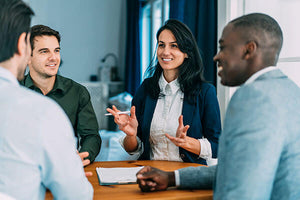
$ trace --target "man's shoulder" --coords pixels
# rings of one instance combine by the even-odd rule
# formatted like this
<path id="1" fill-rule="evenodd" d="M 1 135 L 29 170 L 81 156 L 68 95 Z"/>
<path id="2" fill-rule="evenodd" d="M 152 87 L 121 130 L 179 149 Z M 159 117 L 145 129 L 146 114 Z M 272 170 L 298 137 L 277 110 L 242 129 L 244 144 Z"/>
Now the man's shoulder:
<path id="1" fill-rule="evenodd" d="M 65 77 L 60 75 L 57 75 L 57 80 L 60 82 L 66 87 L 72 88 L 78 90 L 86 91 L 86 87 L 79 83 L 75 81 L 70 78 Z"/>
<path id="2" fill-rule="evenodd" d="M 269 118 L 270 119 L 274 116 L 280 116 L 280 119 L 284 119 L 287 120 L 291 118 L 291 116 L 297 116 L 300 108 L 299 100 L 300 98 L 300 89 L 298 86 L 285 76 L 279 77 L 275 78 L 268 78 L 260 79 L 256 80 L 251 83 L 241 86 L 233 95 L 228 106 L 226 114 L 229 113 L 231 117 L 241 118 L 241 120 L 245 117 L 250 118 L 251 115 L 255 118 L 253 120 L 265 118 Z"/>
<path id="3" fill-rule="evenodd" d="M 2 107 L 5 103 L 8 106 L 13 106 L 14 110 L 19 111 L 19 113 L 28 114 L 29 112 L 31 116 L 45 116 L 45 114 L 49 114 L 57 117 L 60 113 L 64 113 L 60 106 L 53 100 L 28 88 L 24 86 L 21 86 L 9 85 L 4 88 L 1 88 L 0 92 L 5 92 L 6 94 L 3 98 Z"/>
<path id="4" fill-rule="evenodd" d="M 60 111 L 60 108 L 55 101 L 29 89 L 24 86 L 20 86 L 20 87 L 13 88 L 14 92 L 13 91 L 13 96 L 11 96 L 11 100 L 14 101 L 15 105 L 20 107 L 21 108 L 26 108 L 27 110 L 31 110 L 32 113 L 35 109 L 35 111 L 40 112 L 45 112 L 49 111 L 54 112 L 52 111 L 59 109 Z"/>
<path id="5" fill-rule="evenodd" d="M 298 96 L 300 99 L 300 88 L 291 80 L 284 74 L 279 70 L 274 70 L 264 74 L 251 83 L 242 86 L 235 92 L 240 95 L 235 95 L 244 98 L 254 98 L 262 96 L 267 97 L 274 101 L 278 100 L 282 101 L 281 100 L 284 95 L 288 100 L 289 98 L 293 99 L 292 95 L 293 96 Z"/>
<path id="6" fill-rule="evenodd" d="M 44 102 L 48 100 L 48 98 L 46 98 L 42 95 L 33 91 L 22 85 L 19 86 L 21 87 L 17 87 L 12 90 L 15 90 L 14 94 L 16 94 L 17 98 L 22 98 L 24 102 L 25 101 L 37 101 Z"/>

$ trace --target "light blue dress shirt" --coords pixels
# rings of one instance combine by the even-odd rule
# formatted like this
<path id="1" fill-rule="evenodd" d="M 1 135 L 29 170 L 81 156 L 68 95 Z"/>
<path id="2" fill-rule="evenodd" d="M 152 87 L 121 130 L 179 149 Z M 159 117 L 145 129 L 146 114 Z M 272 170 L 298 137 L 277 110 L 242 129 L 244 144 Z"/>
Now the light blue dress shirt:
<path id="1" fill-rule="evenodd" d="M 81 160 L 76 152 L 75 140 L 72 127 L 67 117 L 61 108 L 52 100 L 29 90 L 19 85 L 17 80 L 10 71 L 0 67 L 0 108 L 1 112 L 0 119 L 0 192 L 17 199 L 31 200 L 44 199 L 46 188 L 49 188 L 55 199 L 93 199 L 93 188 L 85 176 Z"/>

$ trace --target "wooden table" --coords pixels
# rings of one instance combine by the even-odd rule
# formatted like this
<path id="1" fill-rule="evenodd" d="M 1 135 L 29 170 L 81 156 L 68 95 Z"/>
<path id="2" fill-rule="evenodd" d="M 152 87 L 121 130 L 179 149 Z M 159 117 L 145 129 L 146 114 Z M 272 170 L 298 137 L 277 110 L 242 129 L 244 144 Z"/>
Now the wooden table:
<path id="1" fill-rule="evenodd" d="M 175 188 L 170 188 L 166 191 L 152 192 L 141 192 L 137 184 L 119 185 L 104 186 L 100 186 L 99 183 L 96 171 L 96 167 L 131 167 L 144 166 L 148 165 L 167 171 L 171 171 L 182 168 L 190 166 L 200 166 L 199 164 L 191 163 L 176 162 L 166 161 L 107 161 L 103 162 L 95 162 L 89 166 L 85 167 L 85 171 L 92 171 L 94 175 L 88 178 L 94 189 L 94 198 L 95 200 L 99 199 L 103 200 L 110 199 L 108 200 L 120 199 L 124 200 L 129 199 L 167 199 L 190 199 L 213 200 L 213 190 L 178 190 Z M 49 190 L 46 194 L 45 200 L 49 200 L 53 198 Z"/>

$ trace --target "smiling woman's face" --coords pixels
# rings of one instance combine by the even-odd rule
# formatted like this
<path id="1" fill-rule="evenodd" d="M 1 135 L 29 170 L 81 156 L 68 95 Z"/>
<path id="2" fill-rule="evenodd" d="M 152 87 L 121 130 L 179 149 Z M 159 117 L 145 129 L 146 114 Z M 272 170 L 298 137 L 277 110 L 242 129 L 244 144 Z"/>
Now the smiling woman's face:
<path id="1" fill-rule="evenodd" d="M 164 71 L 164 72 L 169 71 L 173 71 L 177 72 L 178 71 L 178 67 L 182 64 L 184 60 L 187 56 L 187 54 L 182 52 L 178 47 L 177 41 L 176 40 L 173 34 L 170 30 L 164 29 L 160 34 L 158 38 L 157 57 L 160 65 Z"/>

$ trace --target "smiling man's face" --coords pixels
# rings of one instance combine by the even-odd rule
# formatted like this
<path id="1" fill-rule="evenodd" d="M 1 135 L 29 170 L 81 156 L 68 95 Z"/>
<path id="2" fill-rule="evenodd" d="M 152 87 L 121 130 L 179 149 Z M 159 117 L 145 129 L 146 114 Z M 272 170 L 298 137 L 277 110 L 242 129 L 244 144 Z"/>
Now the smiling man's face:
<path id="1" fill-rule="evenodd" d="M 60 46 L 58 41 L 56 37 L 54 36 L 38 36 L 34 38 L 34 46 L 31 57 L 28 64 L 30 71 L 31 75 L 33 73 L 39 76 L 46 78 L 56 76 L 60 63 L 61 60 L 60 55 Z"/>
<path id="2" fill-rule="evenodd" d="M 221 37 L 219 41 L 220 48 L 219 52 L 215 56 L 213 61 L 217 62 L 219 72 L 218 73 L 221 79 L 221 83 L 226 86 L 237 86 L 242 84 L 248 79 L 250 75 L 246 60 L 244 59 L 246 51 L 247 51 L 246 46 L 247 41 L 243 41 L 240 36 L 241 32 L 237 29 L 234 29 L 232 24 L 228 24 L 224 29 Z"/>

